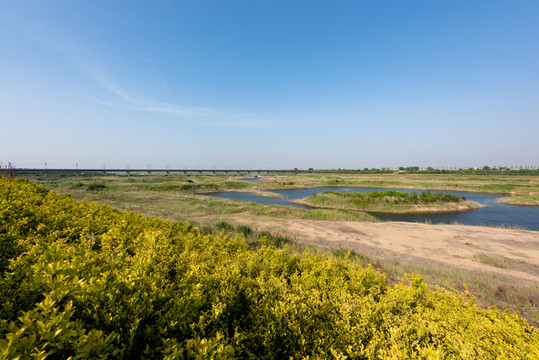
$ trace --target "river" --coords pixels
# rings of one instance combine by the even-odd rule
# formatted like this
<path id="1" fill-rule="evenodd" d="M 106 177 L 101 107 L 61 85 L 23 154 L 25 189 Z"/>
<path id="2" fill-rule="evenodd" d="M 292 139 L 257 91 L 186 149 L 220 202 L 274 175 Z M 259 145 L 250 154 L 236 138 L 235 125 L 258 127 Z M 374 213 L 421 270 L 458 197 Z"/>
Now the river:
<path id="1" fill-rule="evenodd" d="M 516 227 L 539 231 L 539 206 L 519 206 L 503 204 L 496 200 L 503 196 L 489 194 L 466 192 L 443 191 L 459 197 L 464 196 L 468 199 L 490 207 L 458 212 L 419 214 L 373 214 L 378 218 L 385 221 L 429 222 L 435 224 L 451 224 L 455 223 L 467 225 L 474 225 L 510 227 Z M 289 201 L 308 197 L 315 193 L 327 191 L 352 192 L 366 192 L 394 190 L 419 193 L 428 190 L 393 189 L 353 187 L 314 187 L 316 188 L 277 190 L 272 190 L 271 192 L 282 195 L 282 198 L 270 198 L 250 193 L 238 192 L 226 192 L 205 194 L 210 196 L 247 201 L 264 204 L 292 206 L 307 209 L 311 207 L 293 203 Z"/>

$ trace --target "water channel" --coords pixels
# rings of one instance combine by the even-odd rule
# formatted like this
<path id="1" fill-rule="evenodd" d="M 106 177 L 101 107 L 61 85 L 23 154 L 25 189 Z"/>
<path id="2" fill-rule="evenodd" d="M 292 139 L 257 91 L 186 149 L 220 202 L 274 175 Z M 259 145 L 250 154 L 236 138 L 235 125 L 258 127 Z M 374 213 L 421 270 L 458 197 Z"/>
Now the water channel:
<path id="1" fill-rule="evenodd" d="M 496 200 L 504 196 L 499 195 L 465 192 L 443 191 L 459 197 L 464 196 L 468 199 L 490 207 L 459 212 L 418 214 L 373 214 L 383 221 L 429 222 L 435 224 L 450 224 L 457 223 L 467 225 L 481 225 L 511 227 L 518 227 L 526 229 L 539 231 L 539 206 L 519 206 L 502 204 Z M 299 189 L 277 190 L 270 191 L 282 196 L 282 198 L 270 198 L 251 193 L 237 192 L 226 192 L 206 194 L 210 196 L 247 201 L 263 204 L 282 205 L 309 209 L 310 207 L 293 203 L 289 201 L 308 197 L 315 193 L 320 193 L 326 191 L 355 192 L 366 192 L 394 190 L 419 193 L 425 190 L 348 187 L 315 187 L 317 188 Z"/>

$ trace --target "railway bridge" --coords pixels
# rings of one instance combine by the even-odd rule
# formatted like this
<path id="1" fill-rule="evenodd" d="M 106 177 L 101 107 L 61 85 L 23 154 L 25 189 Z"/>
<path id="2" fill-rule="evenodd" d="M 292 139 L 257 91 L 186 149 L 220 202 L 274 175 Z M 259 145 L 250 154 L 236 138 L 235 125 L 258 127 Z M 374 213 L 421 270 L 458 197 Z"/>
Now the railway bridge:
<path id="1" fill-rule="evenodd" d="M 163 174 L 167 175 L 176 174 L 183 174 L 184 176 L 193 175 L 215 175 L 219 174 L 230 175 L 262 175 L 296 174 L 302 171 L 297 169 L 282 169 L 278 170 L 272 169 L 252 169 L 248 170 L 244 169 L 172 169 L 168 168 L 162 169 L 78 169 L 56 169 L 18 168 L 14 170 L 18 176 L 31 175 L 43 176 L 56 175 L 74 176 L 91 175 L 142 175 Z"/>

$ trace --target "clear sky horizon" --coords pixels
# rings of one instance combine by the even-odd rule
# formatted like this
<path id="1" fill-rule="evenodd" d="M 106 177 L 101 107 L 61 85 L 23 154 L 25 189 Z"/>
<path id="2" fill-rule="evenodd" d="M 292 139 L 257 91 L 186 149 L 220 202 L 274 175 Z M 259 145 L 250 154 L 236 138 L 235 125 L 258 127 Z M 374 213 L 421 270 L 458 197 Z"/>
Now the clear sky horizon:
<path id="1" fill-rule="evenodd" d="M 344 168 L 348 169 L 411 166 L 455 167 L 490 166 L 539 166 L 539 1 L 530 1 L 269 1 L 84 1 L 80 0 L 16 1 L 0 0 L 0 118 L 1 124 L 0 161 L 21 167 L 78 168 L 126 168 L 165 168 Z"/>

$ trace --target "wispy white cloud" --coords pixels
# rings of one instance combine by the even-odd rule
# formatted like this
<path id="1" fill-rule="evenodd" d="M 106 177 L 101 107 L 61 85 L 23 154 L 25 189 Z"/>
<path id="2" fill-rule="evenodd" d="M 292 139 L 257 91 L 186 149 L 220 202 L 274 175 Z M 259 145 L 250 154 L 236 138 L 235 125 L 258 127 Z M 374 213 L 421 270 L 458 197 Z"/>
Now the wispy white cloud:
<path id="1" fill-rule="evenodd" d="M 101 72 L 92 67 L 83 64 L 79 64 L 80 68 L 84 70 L 89 77 L 97 84 L 119 98 L 124 103 L 119 103 L 92 98 L 93 101 L 102 105 L 117 107 L 131 110 L 162 114 L 178 118 L 187 121 L 195 121 L 201 125 L 217 127 L 269 128 L 278 127 L 283 124 L 275 121 L 270 121 L 234 112 L 204 107 L 191 107 L 170 103 L 166 103 L 152 100 L 140 99 L 130 94 L 111 80 Z"/>
<path id="2" fill-rule="evenodd" d="M 199 107 L 185 107 L 173 104 L 139 101 L 131 107 L 133 110 L 137 110 L 149 112 L 160 113 L 182 118 L 215 118 L 231 116 L 225 113 L 225 112 L 214 109 Z"/>
<path id="3" fill-rule="evenodd" d="M 137 103 L 137 100 L 131 96 L 127 94 L 127 92 L 110 80 L 100 72 L 93 68 L 89 66 L 79 63 L 78 64 L 82 70 L 84 70 L 89 77 L 97 84 L 109 92 L 127 102 L 133 104 Z"/>
<path id="4" fill-rule="evenodd" d="M 281 121 L 274 121 L 261 119 L 251 118 L 247 118 L 243 119 L 231 119 L 229 120 L 221 119 L 218 121 L 205 121 L 204 125 L 208 126 L 217 127 L 227 127 L 248 128 L 259 129 L 263 128 L 267 129 L 272 128 L 276 128 L 291 127 L 286 125 Z"/>
<path id="5" fill-rule="evenodd" d="M 267 120 L 228 111 L 204 107 L 193 107 L 178 105 L 180 104 L 166 103 L 157 101 L 140 99 L 130 94 L 107 77 L 102 73 L 91 67 L 80 65 L 80 66 L 94 82 L 115 96 L 124 101 L 124 104 L 101 100 L 93 98 L 96 103 L 108 106 L 119 107 L 135 111 L 139 111 L 162 114 L 178 118 L 187 121 L 195 121 L 202 125 L 216 127 L 266 128 L 282 127 L 282 122 Z"/>
<path id="6" fill-rule="evenodd" d="M 29 26 L 27 34 L 44 46 L 64 56 L 84 72 L 93 82 L 113 96 L 117 100 L 105 100 L 90 96 L 86 96 L 96 103 L 101 105 L 137 111 L 167 115 L 188 122 L 195 122 L 204 126 L 219 127 L 266 128 L 283 127 L 283 122 L 264 119 L 259 117 L 246 115 L 241 113 L 207 107 L 195 107 L 182 105 L 174 103 L 168 103 L 152 99 L 145 96 L 137 96 L 121 87 L 115 79 L 108 73 L 102 70 L 104 64 L 97 60 L 101 58 L 93 47 L 103 48 L 106 44 L 98 43 L 81 35 L 74 34 L 63 29 L 57 24 L 48 24 L 47 29 L 38 29 Z M 66 40 L 57 34 L 71 33 L 71 40 Z M 92 47 L 86 44 L 95 44 Z M 166 87 L 166 82 L 162 81 Z"/>
<path id="7" fill-rule="evenodd" d="M 195 122 L 204 126 L 219 127 L 257 128 L 271 128 L 284 127 L 284 122 L 274 121 L 241 115 L 228 113 L 214 109 L 190 107 L 182 107 L 175 104 L 157 103 L 142 101 L 134 101 L 124 105 L 87 96 L 91 100 L 96 103 L 101 105 L 129 110 L 149 112 L 162 114 L 183 119 L 184 121 Z"/>
<path id="8" fill-rule="evenodd" d="M 216 127 L 268 128 L 280 127 L 283 126 L 283 122 L 262 119 L 255 117 L 233 112 L 211 108 L 201 107 L 189 107 L 176 104 L 145 100 L 139 99 L 129 94 L 123 89 L 109 80 L 102 74 L 90 68 L 83 68 L 87 73 L 95 82 L 108 91 L 123 100 L 126 104 L 120 104 L 108 101 L 104 101 L 94 98 L 93 100 L 97 103 L 108 106 L 118 107 L 135 111 L 139 111 L 162 114 L 182 119 L 186 121 L 195 121 L 202 125 Z"/>

